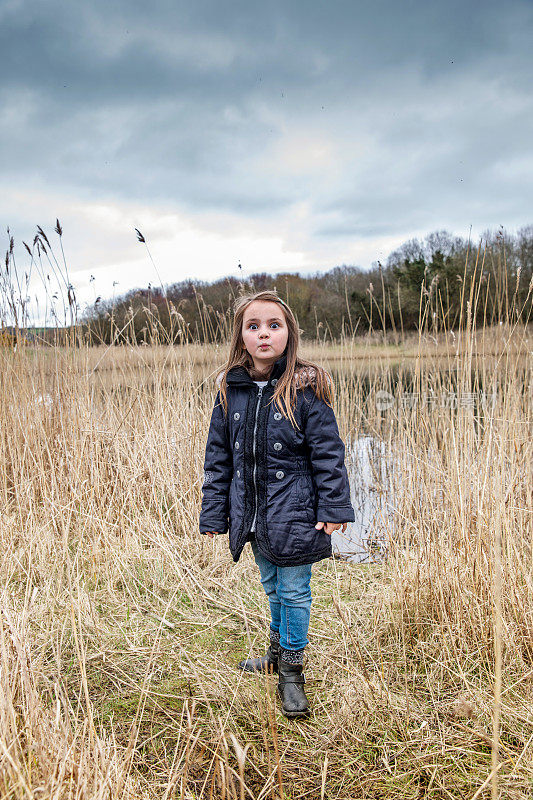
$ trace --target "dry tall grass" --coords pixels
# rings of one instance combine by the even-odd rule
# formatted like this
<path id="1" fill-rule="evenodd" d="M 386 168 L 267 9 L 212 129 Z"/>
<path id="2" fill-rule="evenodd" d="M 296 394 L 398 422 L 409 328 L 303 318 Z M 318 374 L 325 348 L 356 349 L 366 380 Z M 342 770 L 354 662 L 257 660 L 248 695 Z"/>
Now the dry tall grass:
<path id="1" fill-rule="evenodd" d="M 234 565 L 224 536 L 212 541 L 197 534 L 204 448 L 214 393 L 214 377 L 225 351 L 203 346 L 101 349 L 3 348 L 0 352 L 0 501 L 1 583 L 0 780 L 1 798 L 312 798 L 527 798 L 533 787 L 533 631 L 532 330 L 510 325 L 483 331 L 465 330 L 390 347 L 372 341 L 306 346 L 305 354 L 333 370 L 337 380 L 337 411 L 342 435 L 350 439 L 365 431 L 385 441 L 393 461 L 390 490 L 389 553 L 385 563 L 365 566 L 331 559 L 315 565 L 307 679 L 314 714 L 308 723 L 289 722 L 278 712 L 274 682 L 239 673 L 234 666 L 243 655 L 263 649 L 268 622 L 267 604 L 249 551 Z M 381 389 L 394 397 L 388 410 L 378 410 L 375 394 Z"/>

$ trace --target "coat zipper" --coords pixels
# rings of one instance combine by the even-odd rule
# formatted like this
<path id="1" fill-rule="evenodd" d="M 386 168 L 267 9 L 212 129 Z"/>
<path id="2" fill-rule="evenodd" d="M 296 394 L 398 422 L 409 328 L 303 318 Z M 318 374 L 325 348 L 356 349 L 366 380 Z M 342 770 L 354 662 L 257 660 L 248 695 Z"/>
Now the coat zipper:
<path id="1" fill-rule="evenodd" d="M 255 415 L 253 438 L 253 456 L 254 462 L 253 473 L 254 493 L 255 503 L 254 516 L 251 527 L 251 532 L 255 532 L 255 528 L 257 515 L 258 503 L 256 477 L 257 466 L 256 461 L 256 443 L 257 423 L 259 408 L 264 387 L 260 386 L 258 389 L 258 394 Z"/>

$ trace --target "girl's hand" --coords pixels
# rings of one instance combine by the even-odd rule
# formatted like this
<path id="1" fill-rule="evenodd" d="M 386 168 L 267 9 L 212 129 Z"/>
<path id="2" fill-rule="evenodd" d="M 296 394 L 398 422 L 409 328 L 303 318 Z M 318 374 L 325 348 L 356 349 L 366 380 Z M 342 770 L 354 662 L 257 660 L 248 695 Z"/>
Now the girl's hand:
<path id="1" fill-rule="evenodd" d="M 209 538 L 213 538 L 214 535 L 218 535 L 218 532 L 206 532 L 206 534 Z"/>
<path id="2" fill-rule="evenodd" d="M 345 531 L 348 523 L 322 522 L 318 522 L 315 526 L 316 529 L 319 530 L 323 528 L 324 532 L 328 535 L 331 535 L 333 531 L 341 529 L 341 533 Z"/>

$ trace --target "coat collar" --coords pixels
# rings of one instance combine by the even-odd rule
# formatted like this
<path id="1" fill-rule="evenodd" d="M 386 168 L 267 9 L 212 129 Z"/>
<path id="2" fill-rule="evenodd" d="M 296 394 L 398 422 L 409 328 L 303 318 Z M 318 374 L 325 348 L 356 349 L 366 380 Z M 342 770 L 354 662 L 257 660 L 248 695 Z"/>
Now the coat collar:
<path id="1" fill-rule="evenodd" d="M 254 381 L 244 366 L 234 366 L 228 372 L 226 378 L 227 384 L 238 385 L 236 384 L 255 386 Z M 286 367 L 286 352 L 275 361 L 268 380 L 268 385 L 272 385 L 272 381 L 273 379 L 277 380 L 283 373 Z"/>

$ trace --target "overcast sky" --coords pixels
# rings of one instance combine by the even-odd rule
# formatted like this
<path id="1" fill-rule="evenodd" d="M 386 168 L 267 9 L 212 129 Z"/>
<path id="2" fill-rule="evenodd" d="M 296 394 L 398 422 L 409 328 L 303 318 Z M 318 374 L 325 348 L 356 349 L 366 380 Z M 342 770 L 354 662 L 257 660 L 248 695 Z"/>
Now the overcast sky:
<path id="1" fill-rule="evenodd" d="M 245 272 L 325 269 L 344 263 L 368 267 L 409 238 L 441 229 L 466 237 L 503 224 L 510 232 L 532 222 L 533 132 L 533 2 L 393 0 L 272 0 L 232 2 L 192 0 L 112 1 L 0 0 L 0 138 L 1 154 L 0 189 L 1 243 L 6 246 L 8 224 L 18 244 L 31 241 L 39 224 L 52 240 L 56 216 L 63 226 L 66 257 L 82 308 L 98 294 L 106 297 L 159 281 L 143 246 L 136 241 L 135 226 L 144 233 L 164 283 L 237 274 L 240 260 Z M 30 260 L 19 250 L 19 267 Z"/>

